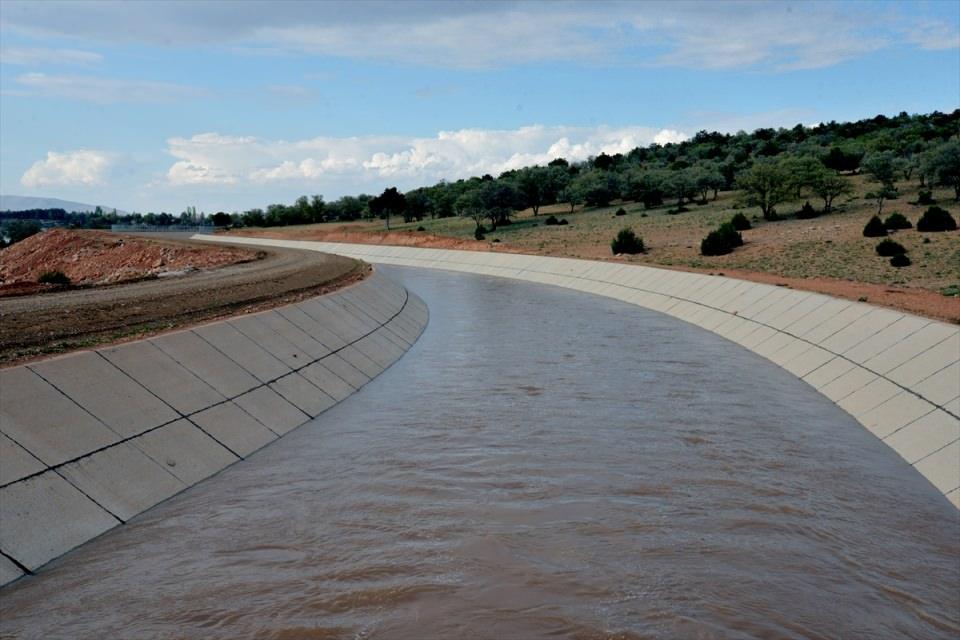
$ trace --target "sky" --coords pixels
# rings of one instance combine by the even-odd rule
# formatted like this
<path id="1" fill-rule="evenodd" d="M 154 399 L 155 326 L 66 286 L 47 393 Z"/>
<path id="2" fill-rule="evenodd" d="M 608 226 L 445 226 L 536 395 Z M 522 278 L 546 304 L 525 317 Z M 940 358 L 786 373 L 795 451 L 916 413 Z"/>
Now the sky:
<path id="1" fill-rule="evenodd" d="M 315 193 L 331 200 L 346 194 L 377 193 L 392 185 L 405 189 L 564 158 L 575 161 L 655 143 L 678 142 L 702 129 L 726 132 L 897 114 L 960 108 L 960 2 L 787 2 L 547 2 L 356 1 L 352 2 L 132 2 L 1 0 L 0 5 L 0 193 L 52 197 L 111 206 L 128 211 L 240 211 Z"/>

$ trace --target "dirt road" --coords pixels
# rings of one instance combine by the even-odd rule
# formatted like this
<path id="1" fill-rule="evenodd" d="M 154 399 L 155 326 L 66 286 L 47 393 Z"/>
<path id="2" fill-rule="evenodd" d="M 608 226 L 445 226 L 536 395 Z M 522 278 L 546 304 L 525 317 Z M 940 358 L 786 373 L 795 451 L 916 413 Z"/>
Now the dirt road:
<path id="1" fill-rule="evenodd" d="M 352 259 L 306 251 L 267 249 L 259 260 L 186 275 L 111 286 L 68 290 L 37 295 L 0 299 L 0 364 L 8 365 L 46 354 L 86 348 L 99 344 L 134 338 L 228 315 L 271 307 L 327 292 L 363 278 L 369 272 L 369 266 Z"/>

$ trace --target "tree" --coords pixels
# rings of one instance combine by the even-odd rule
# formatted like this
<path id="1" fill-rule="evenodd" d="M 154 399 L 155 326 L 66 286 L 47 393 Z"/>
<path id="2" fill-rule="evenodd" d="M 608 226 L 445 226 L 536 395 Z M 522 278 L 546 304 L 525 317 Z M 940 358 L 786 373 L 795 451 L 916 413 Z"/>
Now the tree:
<path id="1" fill-rule="evenodd" d="M 670 172 L 666 181 L 665 185 L 667 193 L 673 197 L 677 198 L 677 208 L 681 208 L 685 200 L 692 200 L 697 192 L 697 187 L 695 169 L 678 169 Z"/>
<path id="2" fill-rule="evenodd" d="M 480 202 L 486 213 L 486 217 L 490 220 L 492 230 L 496 229 L 498 225 L 509 223 L 509 219 L 520 202 L 520 195 L 516 187 L 510 182 L 506 180 L 485 181 L 479 189 Z"/>
<path id="3" fill-rule="evenodd" d="M 42 227 L 36 220 L 9 220 L 4 226 L 0 235 L 9 238 L 9 244 L 14 244 L 41 231 Z"/>
<path id="4" fill-rule="evenodd" d="M 848 171 L 856 173 L 864 156 L 864 152 L 862 148 L 857 145 L 846 145 L 844 146 L 832 146 L 822 161 L 825 166 L 838 172 Z"/>
<path id="5" fill-rule="evenodd" d="M 226 213 L 221 211 L 213 214 L 212 219 L 213 225 L 216 227 L 225 227 L 231 224 L 232 220 L 230 215 Z"/>
<path id="6" fill-rule="evenodd" d="M 413 220 L 420 221 L 426 216 L 431 207 L 431 201 L 427 193 L 425 188 L 419 188 L 405 194 L 407 206 L 404 212 L 404 221 L 408 223 Z"/>
<path id="7" fill-rule="evenodd" d="M 618 196 L 620 191 L 619 179 L 616 173 L 595 169 L 584 173 L 576 177 L 573 181 L 577 186 L 585 204 L 589 206 L 608 206 L 610 202 Z"/>
<path id="8" fill-rule="evenodd" d="M 828 213 L 832 211 L 832 204 L 835 198 L 851 193 L 853 190 L 848 180 L 839 175 L 824 168 L 819 173 L 813 180 L 811 186 L 813 193 L 824 200 L 824 213 Z"/>
<path id="9" fill-rule="evenodd" d="M 749 204 L 760 207 L 764 220 L 777 220 L 775 206 L 786 199 L 792 191 L 789 176 L 780 164 L 768 161 L 755 163 L 751 168 L 740 175 L 738 181 L 738 185 L 746 194 Z"/>
<path id="10" fill-rule="evenodd" d="M 384 190 L 381 195 L 371 199 L 368 204 L 371 213 L 376 216 L 382 217 L 385 221 L 387 230 L 390 231 L 390 219 L 391 215 L 402 215 L 406 209 L 406 199 L 404 195 L 398 191 L 396 187 L 392 187 Z"/>
<path id="11" fill-rule="evenodd" d="M 486 211 L 481 200 L 479 189 L 473 189 L 462 194 L 457 198 L 455 207 L 460 216 L 471 218 L 475 223 L 477 231 L 482 230 L 483 222 L 486 218 Z"/>
<path id="12" fill-rule="evenodd" d="M 887 151 L 869 154 L 862 162 L 862 169 L 868 173 L 872 180 L 881 184 L 888 191 L 895 191 L 895 184 L 899 170 L 897 159 L 892 152 Z"/>
<path id="13" fill-rule="evenodd" d="M 716 163 L 711 162 L 697 164 L 691 169 L 691 173 L 694 183 L 696 189 L 699 193 L 701 202 L 706 202 L 709 191 L 713 190 L 713 199 L 717 199 L 719 190 L 725 185 L 725 181 Z"/>
<path id="14" fill-rule="evenodd" d="M 515 172 L 513 178 L 522 197 L 525 205 L 532 208 L 534 216 L 538 215 L 540 207 L 545 204 L 549 204 L 556 201 L 557 195 L 570 179 L 567 171 L 561 167 L 557 166 L 540 167 L 535 166 L 525 168 Z"/>
<path id="15" fill-rule="evenodd" d="M 584 200 L 584 194 L 580 184 L 576 180 L 572 180 L 562 189 L 559 195 L 559 199 L 562 201 L 567 202 L 570 208 L 570 213 L 572 214 L 576 205 L 581 204 Z"/>
<path id="16" fill-rule="evenodd" d="M 931 181 L 937 184 L 953 188 L 955 195 L 955 200 L 960 200 L 960 141 L 952 140 L 935 148 L 929 153 L 926 163 Z"/>
<path id="17" fill-rule="evenodd" d="M 796 190 L 795 196 L 798 200 L 803 197 L 803 189 L 811 187 L 823 172 L 825 167 L 819 159 L 813 156 L 797 156 L 784 159 L 782 165 L 790 177 L 793 188 Z"/>

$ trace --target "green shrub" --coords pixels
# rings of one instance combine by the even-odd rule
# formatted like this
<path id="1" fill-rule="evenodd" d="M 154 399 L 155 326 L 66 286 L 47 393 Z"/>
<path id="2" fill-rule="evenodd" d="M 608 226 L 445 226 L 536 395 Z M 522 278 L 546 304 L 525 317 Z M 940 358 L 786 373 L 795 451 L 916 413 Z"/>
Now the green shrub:
<path id="1" fill-rule="evenodd" d="M 707 256 L 728 254 L 735 248 L 743 244 L 742 236 L 734 227 L 731 223 L 725 223 L 720 225 L 717 230 L 711 232 L 705 237 L 701 243 L 701 254 Z"/>
<path id="2" fill-rule="evenodd" d="M 910 266 L 911 262 L 910 258 L 904 253 L 900 253 L 895 255 L 891 257 L 890 262 L 891 266 L 898 268 Z"/>
<path id="3" fill-rule="evenodd" d="M 919 190 L 918 193 L 918 198 L 916 204 L 921 205 L 930 205 L 935 203 L 935 199 L 933 197 L 932 190 Z"/>
<path id="4" fill-rule="evenodd" d="M 614 255 L 621 254 L 636 254 L 645 252 L 645 246 L 642 238 L 636 235 L 630 227 L 621 229 L 611 244 L 611 248 Z"/>
<path id="5" fill-rule="evenodd" d="M 743 213 L 737 213 L 731 218 L 730 223 L 736 231 L 748 230 L 752 228 L 751 223 Z"/>
<path id="6" fill-rule="evenodd" d="M 878 243 L 875 249 L 878 255 L 888 257 L 906 253 L 906 249 L 900 244 L 888 238 L 886 238 Z"/>
<path id="7" fill-rule="evenodd" d="M 889 230 L 908 229 L 912 228 L 912 223 L 904 216 L 898 212 L 893 212 L 888 216 L 884 222 L 884 226 Z"/>
<path id="8" fill-rule="evenodd" d="M 486 230 L 484 226 L 481 225 L 476 227 L 474 232 L 474 236 L 476 240 L 481 241 L 485 239 L 485 234 Z"/>
<path id="9" fill-rule="evenodd" d="M 561 218 L 557 223 L 557 225 L 562 226 L 570 224 L 566 218 Z"/>
<path id="10" fill-rule="evenodd" d="M 615 213 L 616 216 L 622 216 L 626 215 L 626 211 L 623 207 L 619 207 Z"/>
<path id="11" fill-rule="evenodd" d="M 544 222 L 545 225 L 555 225 L 559 224 L 559 222 L 555 215 L 551 215 L 545 219 Z"/>
<path id="12" fill-rule="evenodd" d="M 422 226 L 418 226 L 417 229 L 418 232 L 422 232 L 426 231 L 426 228 Z"/>
<path id="13" fill-rule="evenodd" d="M 44 284 L 63 285 L 67 285 L 71 284 L 71 279 L 63 272 L 59 270 L 44 271 L 38 278 L 38 282 Z"/>
<path id="14" fill-rule="evenodd" d="M 883 223 L 878 216 L 874 215 L 868 222 L 863 229 L 863 235 L 866 237 L 881 237 L 887 235 L 887 230 Z"/>
<path id="15" fill-rule="evenodd" d="M 931 206 L 923 215 L 917 223 L 917 230 L 923 232 L 936 232 L 957 230 L 957 223 L 948 211 L 938 206 Z"/>
<path id="16" fill-rule="evenodd" d="M 819 216 L 819 213 L 807 200 L 801 209 L 801 210 L 796 213 L 796 218 L 801 219 L 810 219 L 815 218 Z"/>

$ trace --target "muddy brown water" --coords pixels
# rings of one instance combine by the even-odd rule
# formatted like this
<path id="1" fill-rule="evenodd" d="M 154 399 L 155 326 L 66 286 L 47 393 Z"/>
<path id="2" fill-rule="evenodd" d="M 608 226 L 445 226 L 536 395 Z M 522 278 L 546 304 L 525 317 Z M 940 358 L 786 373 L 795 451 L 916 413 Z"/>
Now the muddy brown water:
<path id="1" fill-rule="evenodd" d="M 572 638 L 950 638 L 960 633 L 960 524 L 957 511 L 928 482 L 845 413 L 793 376 L 730 342 L 679 321 L 618 302 L 558 289 L 477 276 L 392 268 L 383 269 L 423 297 L 432 309 L 429 328 L 406 356 L 362 391 L 261 452 L 0 592 L 0 635 L 18 638 Z"/>

